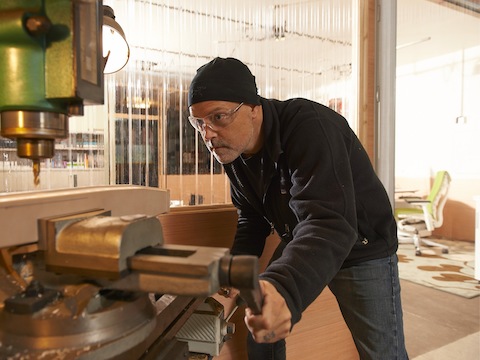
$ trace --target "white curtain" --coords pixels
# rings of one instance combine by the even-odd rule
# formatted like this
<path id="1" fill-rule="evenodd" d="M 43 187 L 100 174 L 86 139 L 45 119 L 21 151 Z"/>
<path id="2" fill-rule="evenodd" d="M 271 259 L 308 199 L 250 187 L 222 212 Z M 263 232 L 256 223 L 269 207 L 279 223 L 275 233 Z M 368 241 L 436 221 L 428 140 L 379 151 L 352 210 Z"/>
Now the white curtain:
<path id="1" fill-rule="evenodd" d="M 189 84 L 197 68 L 217 56 L 238 58 L 247 64 L 256 77 L 260 95 L 269 98 L 306 97 L 328 105 L 345 115 L 355 129 L 356 93 L 352 68 L 354 43 L 352 27 L 357 23 L 354 8 L 359 0 L 310 0 L 300 1 L 244 0 L 104 0 L 104 5 L 112 6 L 118 23 L 122 26 L 130 46 L 131 55 L 128 64 L 118 73 L 105 75 L 105 106 L 85 106 L 85 116 L 70 119 L 72 136 L 56 144 L 59 148 L 54 158 L 43 162 L 39 189 L 110 184 L 137 184 L 169 189 L 173 204 L 213 204 L 230 202 L 229 185 L 221 167 L 206 150 L 201 138 L 188 123 L 187 94 Z M 34 189 L 30 162 L 12 158 L 16 154 L 12 149 L 4 150 L 0 147 L 4 157 L 0 160 L 0 191 L 17 191 Z"/>
<path id="2" fill-rule="evenodd" d="M 171 1 L 116 0 L 103 2 L 114 9 L 117 21 L 122 25 L 130 45 L 131 57 L 126 67 L 119 73 L 107 76 L 107 90 L 115 104 L 109 104 L 111 160 L 116 166 L 111 169 L 116 183 L 140 184 L 170 189 L 173 204 L 204 204 L 225 203 L 230 201 L 228 182 L 220 166 L 207 151 L 200 136 L 192 129 L 187 120 L 188 112 L 186 99 L 189 84 L 198 67 L 217 56 L 238 58 L 248 65 L 256 77 L 260 95 L 269 98 L 307 97 L 329 105 L 345 115 L 354 128 L 356 120 L 351 117 L 357 112 L 349 106 L 355 93 L 352 82 L 352 29 L 354 0 L 307 1 L 295 2 L 211 0 Z"/>

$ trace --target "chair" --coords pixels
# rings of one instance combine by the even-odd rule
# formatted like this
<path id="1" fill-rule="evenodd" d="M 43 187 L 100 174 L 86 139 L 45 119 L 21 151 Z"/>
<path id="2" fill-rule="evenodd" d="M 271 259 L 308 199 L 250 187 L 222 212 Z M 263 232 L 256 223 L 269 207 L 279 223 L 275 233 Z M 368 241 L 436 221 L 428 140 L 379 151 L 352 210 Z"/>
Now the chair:
<path id="1" fill-rule="evenodd" d="M 420 257 L 422 253 L 421 245 L 425 245 L 431 247 L 440 247 L 443 253 L 448 253 L 449 247 L 424 238 L 431 235 L 433 230 L 442 226 L 443 222 L 443 210 L 446 202 L 451 179 L 450 174 L 446 171 L 439 171 L 436 175 L 433 185 L 429 194 L 426 199 L 415 197 L 407 197 L 403 198 L 411 207 L 399 208 L 395 209 L 395 214 L 397 221 L 399 243 L 413 243 L 415 246 L 415 254 Z"/>

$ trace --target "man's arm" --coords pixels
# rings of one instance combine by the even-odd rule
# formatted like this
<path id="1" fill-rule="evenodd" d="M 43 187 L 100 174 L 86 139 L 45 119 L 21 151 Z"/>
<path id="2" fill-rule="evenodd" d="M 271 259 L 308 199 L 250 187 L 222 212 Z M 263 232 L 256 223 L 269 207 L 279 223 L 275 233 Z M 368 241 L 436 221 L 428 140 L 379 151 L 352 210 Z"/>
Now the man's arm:
<path id="1" fill-rule="evenodd" d="M 271 231 L 271 226 L 264 217 L 255 210 L 241 194 L 232 186 L 231 189 L 232 201 L 237 210 L 238 214 L 237 229 L 234 241 L 231 250 L 232 255 L 255 255 L 259 257 L 262 255 L 265 245 L 266 238 Z"/>
<path id="2" fill-rule="evenodd" d="M 261 278 L 273 284 L 279 293 L 283 296 L 292 315 L 292 325 L 300 320 L 302 311 L 322 292 L 341 267 L 358 238 L 353 177 L 350 166 L 350 155 L 353 136 L 344 119 L 337 118 L 334 113 L 321 111 L 315 107 L 304 106 L 301 112 L 297 112 L 299 119 L 289 120 L 288 138 L 285 142 L 283 148 L 288 168 L 290 200 L 288 205 L 298 220 L 291 239 L 285 248 L 281 257 L 267 267 Z"/>

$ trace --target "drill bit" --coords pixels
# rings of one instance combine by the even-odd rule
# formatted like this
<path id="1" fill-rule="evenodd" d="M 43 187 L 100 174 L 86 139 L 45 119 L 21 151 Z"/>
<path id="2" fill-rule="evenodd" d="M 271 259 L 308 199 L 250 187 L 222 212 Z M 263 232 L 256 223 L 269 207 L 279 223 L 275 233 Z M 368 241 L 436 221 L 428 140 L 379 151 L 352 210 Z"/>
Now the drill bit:
<path id="1" fill-rule="evenodd" d="M 40 183 L 40 177 L 39 179 L 40 171 L 40 163 L 39 159 L 32 160 L 33 162 L 33 170 L 34 180 L 34 184 L 37 188 Z"/>

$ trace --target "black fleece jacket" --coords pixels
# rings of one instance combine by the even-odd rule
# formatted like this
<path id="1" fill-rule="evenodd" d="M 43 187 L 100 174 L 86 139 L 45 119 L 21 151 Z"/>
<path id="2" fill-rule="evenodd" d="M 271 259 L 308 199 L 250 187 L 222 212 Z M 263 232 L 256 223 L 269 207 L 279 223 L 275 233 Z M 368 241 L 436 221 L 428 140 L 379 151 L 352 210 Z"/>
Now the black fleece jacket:
<path id="1" fill-rule="evenodd" d="M 231 250 L 232 254 L 252 254 L 260 256 L 264 248 L 266 238 L 274 229 L 286 245 L 281 257 L 272 262 L 259 277 L 272 283 L 285 299 L 292 314 L 292 325 L 299 321 L 302 313 L 314 300 L 342 267 L 349 267 L 367 260 L 385 257 L 397 251 L 396 225 L 388 197 L 382 184 L 376 175 L 364 148 L 343 117 L 326 106 L 301 98 L 284 101 L 261 98 L 263 113 L 264 145 L 260 154 L 258 179 L 253 179 L 247 163 L 240 157 L 233 162 L 223 165 L 231 183 L 232 200 L 238 211 L 237 233 Z"/>

